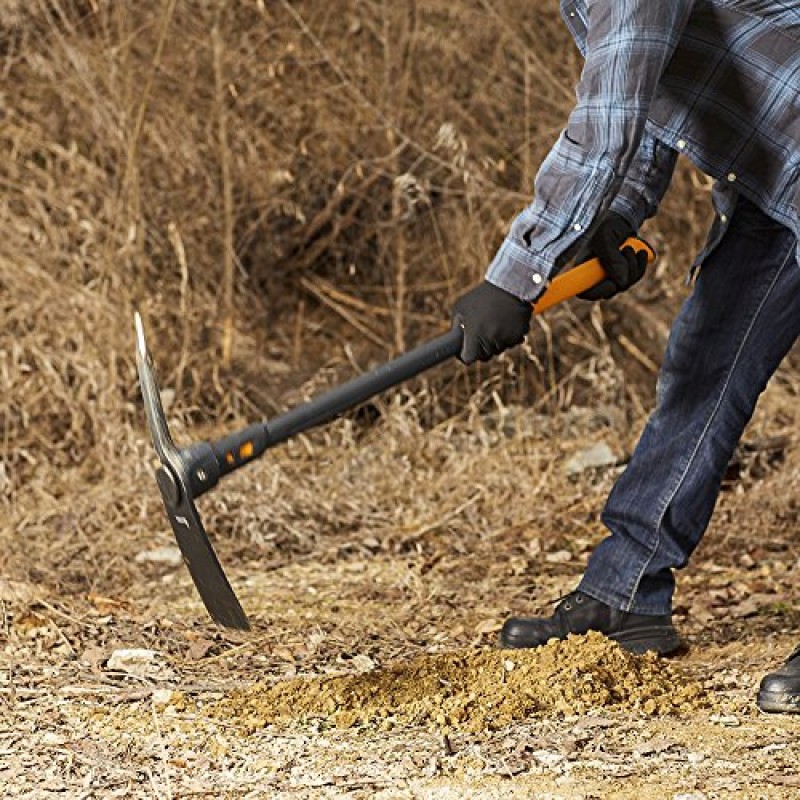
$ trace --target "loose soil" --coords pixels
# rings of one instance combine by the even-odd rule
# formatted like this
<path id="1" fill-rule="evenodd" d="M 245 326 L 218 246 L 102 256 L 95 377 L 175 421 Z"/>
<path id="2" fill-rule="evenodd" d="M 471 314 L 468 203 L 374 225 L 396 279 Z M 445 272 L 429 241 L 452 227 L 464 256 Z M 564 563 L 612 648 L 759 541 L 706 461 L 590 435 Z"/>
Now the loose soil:
<path id="1" fill-rule="evenodd" d="M 647 714 L 687 713 L 710 705 L 698 683 L 683 676 L 678 668 L 659 660 L 653 653 L 637 658 L 599 634 L 554 641 L 537 651 L 463 651 L 423 657 L 359 675 L 317 679 L 295 679 L 271 686 L 257 685 L 245 691 L 234 693 L 212 712 L 252 730 L 277 722 L 314 719 L 327 720 L 342 728 L 377 723 L 382 729 L 401 724 L 476 732 L 497 729 L 529 717 L 558 714 L 584 714 L 591 710 L 643 711 Z"/>

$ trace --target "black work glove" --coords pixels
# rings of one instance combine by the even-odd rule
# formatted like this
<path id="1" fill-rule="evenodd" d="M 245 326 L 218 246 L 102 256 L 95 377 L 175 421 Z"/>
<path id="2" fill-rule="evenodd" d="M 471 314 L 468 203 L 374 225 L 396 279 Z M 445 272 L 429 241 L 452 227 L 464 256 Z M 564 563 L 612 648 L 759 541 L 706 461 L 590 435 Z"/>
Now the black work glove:
<path id="1" fill-rule="evenodd" d="M 647 266 L 647 254 L 643 251 L 637 252 L 629 246 L 620 250 L 620 245 L 628 238 L 636 233 L 625 218 L 614 212 L 610 212 L 592 235 L 588 249 L 590 255 L 599 259 L 607 274 L 606 278 L 590 289 L 578 295 L 581 299 L 593 301 L 609 299 L 619 293 L 628 289 L 641 279 Z"/>
<path id="2" fill-rule="evenodd" d="M 532 305 L 486 281 L 458 299 L 454 305 L 453 318 L 463 328 L 464 334 L 460 360 L 465 364 L 469 364 L 477 360 L 486 361 L 507 349 L 522 343 L 529 329 L 532 312 Z"/>

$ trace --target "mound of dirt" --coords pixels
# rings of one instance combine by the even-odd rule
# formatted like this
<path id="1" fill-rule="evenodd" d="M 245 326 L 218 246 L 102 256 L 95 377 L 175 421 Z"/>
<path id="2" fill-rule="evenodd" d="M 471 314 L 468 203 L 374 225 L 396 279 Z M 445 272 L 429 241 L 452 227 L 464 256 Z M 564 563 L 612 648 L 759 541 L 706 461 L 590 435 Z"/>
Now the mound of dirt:
<path id="1" fill-rule="evenodd" d="M 205 712 L 224 717 L 252 731 L 270 724 L 320 719 L 342 727 L 407 724 L 475 731 L 499 728 L 532 715 L 581 714 L 593 709 L 638 710 L 648 714 L 688 712 L 711 704 L 699 684 L 683 675 L 677 666 L 650 654 L 635 657 L 601 635 L 592 633 L 585 636 L 572 636 L 565 642 L 554 641 L 535 651 L 481 649 L 460 651 L 424 657 L 357 675 L 289 680 L 270 686 L 261 684 L 233 693 Z"/>

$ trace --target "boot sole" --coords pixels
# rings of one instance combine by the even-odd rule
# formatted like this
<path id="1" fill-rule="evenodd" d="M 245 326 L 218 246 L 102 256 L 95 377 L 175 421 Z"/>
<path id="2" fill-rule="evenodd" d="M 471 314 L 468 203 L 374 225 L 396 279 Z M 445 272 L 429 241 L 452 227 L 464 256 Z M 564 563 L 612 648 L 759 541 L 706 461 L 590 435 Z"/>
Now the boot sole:
<path id="1" fill-rule="evenodd" d="M 611 640 L 615 641 L 622 647 L 632 653 L 641 655 L 649 651 L 654 651 L 660 655 L 669 655 L 683 648 L 684 644 L 673 627 L 655 627 L 653 628 L 643 628 L 625 632 L 607 635 Z"/>
<path id="2" fill-rule="evenodd" d="M 631 653 L 640 655 L 653 650 L 660 655 L 669 655 L 682 649 L 684 644 L 673 627 L 656 627 L 644 628 L 613 634 L 603 634 Z M 502 632 L 499 640 L 501 648 L 516 649 L 530 649 L 543 646 L 546 642 L 538 641 L 532 642 L 520 638 L 504 636 Z"/>
<path id="3" fill-rule="evenodd" d="M 763 711 L 771 713 L 800 713 L 800 695 L 786 692 L 777 692 L 759 691 L 757 698 L 757 706 Z"/>

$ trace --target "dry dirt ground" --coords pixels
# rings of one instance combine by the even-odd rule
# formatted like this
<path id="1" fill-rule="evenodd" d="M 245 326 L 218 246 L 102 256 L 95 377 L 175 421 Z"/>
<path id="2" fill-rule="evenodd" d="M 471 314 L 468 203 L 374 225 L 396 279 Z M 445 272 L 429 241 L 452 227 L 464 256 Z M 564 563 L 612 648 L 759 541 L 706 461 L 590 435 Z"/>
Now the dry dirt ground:
<path id="1" fill-rule="evenodd" d="M 53 798 L 159 797 L 370 798 L 787 798 L 800 795 L 800 717 L 760 714 L 752 702 L 761 675 L 782 661 L 800 639 L 797 533 L 800 462 L 792 431 L 794 399 L 777 382 L 763 406 L 730 473 L 712 529 L 681 580 L 676 612 L 688 649 L 672 660 L 630 657 L 598 637 L 528 654 L 494 650 L 497 629 L 508 613 L 545 611 L 577 582 L 587 554 L 602 534 L 597 514 L 636 437 L 609 409 L 578 409 L 556 416 L 509 410 L 421 433 L 400 401 L 368 435 L 355 436 L 346 422 L 293 444 L 221 486 L 201 505 L 227 571 L 254 623 L 250 634 L 227 633 L 211 625 L 177 556 L 150 482 L 137 489 L 144 497 L 139 523 L 124 525 L 100 547 L 76 550 L 71 567 L 92 577 L 92 591 L 63 591 L 57 583 L 22 581 L 21 560 L 1 581 L 0 776 L 4 797 Z M 607 444 L 616 462 L 588 468 L 570 460 L 598 442 Z M 123 575 L 118 562 L 129 564 L 135 581 L 103 581 L 104 572 Z M 117 652 L 135 648 L 151 651 L 136 661 Z M 71 505 L 80 525 L 81 498 Z M 3 538 L 25 535 L 22 524 Z"/>

